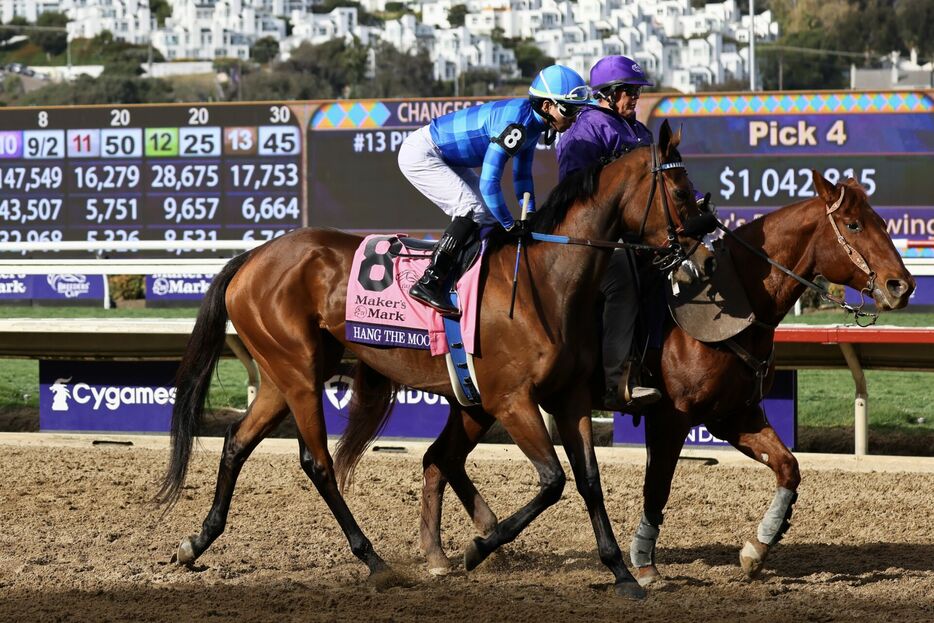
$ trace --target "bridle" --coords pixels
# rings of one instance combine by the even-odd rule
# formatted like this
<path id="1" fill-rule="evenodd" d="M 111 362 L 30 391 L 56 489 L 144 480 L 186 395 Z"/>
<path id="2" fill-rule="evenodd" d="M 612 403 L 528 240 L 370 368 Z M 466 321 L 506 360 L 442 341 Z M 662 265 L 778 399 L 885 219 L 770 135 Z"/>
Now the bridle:
<path id="1" fill-rule="evenodd" d="M 801 276 L 770 258 L 717 220 L 717 225 L 723 232 L 739 242 L 751 252 L 808 288 L 816 292 L 820 298 L 836 305 L 846 312 L 854 315 L 854 322 L 859 326 L 863 327 L 870 326 L 876 322 L 878 317 L 877 313 L 863 311 L 866 301 L 866 293 L 872 299 L 872 292 L 875 286 L 876 273 L 872 270 L 862 254 L 850 244 L 842 234 L 835 221 L 833 215 L 841 206 L 845 195 L 845 187 L 841 187 L 840 195 L 834 203 L 826 206 L 825 212 L 835 234 L 837 242 L 841 245 L 851 261 L 866 274 L 868 278 L 866 286 L 860 290 L 860 302 L 855 306 L 846 302 L 844 298 L 835 296 L 822 286 Z M 869 318 L 868 322 L 862 322 L 860 318 Z"/>
<path id="2" fill-rule="evenodd" d="M 652 151 L 652 181 L 639 231 L 639 240 L 643 239 L 648 218 L 657 188 L 662 187 L 659 193 L 663 210 L 667 220 L 667 242 L 663 248 L 666 252 L 658 254 L 653 262 L 659 270 L 664 271 L 671 269 L 678 265 L 693 253 L 700 241 L 697 241 L 689 253 L 685 253 L 679 241 L 678 234 L 683 232 L 684 224 L 679 213 L 675 211 L 673 215 L 669 201 L 669 192 L 663 173 L 668 170 L 677 169 L 686 169 L 685 163 L 681 161 L 663 163 L 659 161 L 657 146 L 653 143 L 651 147 Z"/>
<path id="3" fill-rule="evenodd" d="M 657 189 L 661 187 L 659 194 L 663 210 L 667 220 L 667 240 L 664 246 L 656 246 L 638 243 L 584 239 L 536 232 L 531 233 L 532 238 L 539 241 L 596 247 L 610 250 L 617 249 L 628 249 L 651 252 L 655 254 L 653 265 L 661 271 L 667 271 L 679 265 L 692 254 L 701 241 L 697 241 L 689 253 L 685 252 L 679 241 L 679 235 L 684 229 L 684 223 L 680 215 L 670 208 L 668 187 L 663 176 L 665 171 L 679 168 L 686 169 L 684 161 L 661 163 L 659 158 L 657 144 L 650 145 L 652 154 L 651 185 L 638 235 L 639 240 L 643 240 L 649 213 L 652 207 Z"/>

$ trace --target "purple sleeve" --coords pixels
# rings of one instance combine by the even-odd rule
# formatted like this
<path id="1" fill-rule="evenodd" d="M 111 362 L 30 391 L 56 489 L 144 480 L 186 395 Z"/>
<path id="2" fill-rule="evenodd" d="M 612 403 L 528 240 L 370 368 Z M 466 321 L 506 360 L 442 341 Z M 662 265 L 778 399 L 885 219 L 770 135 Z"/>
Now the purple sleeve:
<path id="1" fill-rule="evenodd" d="M 592 165 L 606 153 L 606 142 L 593 124 L 583 121 L 587 117 L 578 120 L 573 128 L 562 136 L 558 146 L 559 174 L 559 179 L 563 179 L 572 172 Z M 578 128 L 577 123 L 587 124 Z"/>

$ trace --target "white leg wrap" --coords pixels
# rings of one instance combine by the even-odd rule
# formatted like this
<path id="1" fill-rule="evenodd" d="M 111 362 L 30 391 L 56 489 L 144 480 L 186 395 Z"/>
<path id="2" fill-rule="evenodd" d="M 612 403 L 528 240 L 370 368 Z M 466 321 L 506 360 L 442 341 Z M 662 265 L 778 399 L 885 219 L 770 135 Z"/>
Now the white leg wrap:
<path id="1" fill-rule="evenodd" d="M 792 505 L 796 498 L 795 492 L 780 486 L 776 492 L 771 504 L 763 519 L 758 527 L 757 537 L 760 542 L 770 546 L 776 544 L 787 529 L 787 521 L 790 517 Z"/>
<path id="2" fill-rule="evenodd" d="M 630 551 L 631 561 L 635 567 L 642 567 L 653 564 L 655 559 L 655 549 L 660 530 L 661 520 L 656 526 L 652 524 L 643 512 L 640 523 L 631 543 Z"/>

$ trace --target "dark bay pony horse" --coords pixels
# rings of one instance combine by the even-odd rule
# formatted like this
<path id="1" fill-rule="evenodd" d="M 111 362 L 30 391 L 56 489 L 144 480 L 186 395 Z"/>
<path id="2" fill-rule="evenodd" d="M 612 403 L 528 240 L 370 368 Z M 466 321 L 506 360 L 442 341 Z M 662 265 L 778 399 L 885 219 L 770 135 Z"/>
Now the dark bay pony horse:
<path id="1" fill-rule="evenodd" d="M 631 544 L 631 557 L 639 583 L 645 585 L 658 577 L 655 561 L 655 543 L 680 451 L 690 427 L 703 422 L 712 433 L 774 470 L 780 489 L 760 528 L 759 537 L 745 547 L 741 563 L 750 576 L 758 572 L 768 551 L 783 535 L 800 478 L 796 461 L 768 423 L 759 404 L 757 388 L 768 390 L 775 372 L 770 356 L 774 341 L 774 329 L 806 288 L 729 236 L 722 242 L 729 247 L 759 323 L 737 336 L 736 342 L 767 371 L 761 385 L 754 370 L 729 348 L 699 342 L 676 326 L 669 315 L 662 350 L 650 364 L 664 397 L 646 418 L 648 459 L 644 488 L 644 515 Z M 808 279 L 820 273 L 833 282 L 870 292 L 880 309 L 904 308 L 915 284 L 887 234 L 883 220 L 871 209 L 865 193 L 853 179 L 834 186 L 815 171 L 812 179 L 818 196 L 786 207 L 746 225 L 734 232 L 752 247 Z M 440 534 L 441 505 L 445 484 L 451 484 L 481 535 L 490 534 L 497 525 L 496 517 L 463 470 L 467 456 L 493 422 L 488 416 L 453 405 L 446 428 L 425 454 L 420 543 L 432 573 L 445 574 L 451 564 L 442 550 Z M 864 256 L 872 277 L 857 265 Z"/>
<path id="2" fill-rule="evenodd" d="M 225 438 L 213 504 L 198 535 L 183 538 L 176 553 L 179 564 L 193 563 L 224 530 L 237 475 L 253 449 L 291 411 L 299 432 L 300 463 L 340 525 L 354 554 L 367 565 L 374 583 L 399 582 L 361 530 L 340 493 L 360 456 L 387 416 L 397 384 L 441 394 L 455 404 L 444 358 L 430 356 L 429 351 L 373 347 L 345 340 L 345 298 L 352 257 L 362 238 L 331 230 L 299 229 L 231 260 L 215 278 L 205 298 L 179 371 L 172 425 L 172 454 L 159 499 L 170 504 L 177 500 L 186 475 L 193 439 L 198 432 L 211 375 L 222 350 L 228 316 L 261 371 L 261 386 L 244 419 L 231 427 Z M 503 543 L 508 543 L 542 511 L 560 498 L 566 479 L 537 405 L 542 404 L 556 417 L 596 535 L 601 559 L 614 573 L 616 590 L 624 597 L 645 595 L 625 565 L 604 506 L 599 474 L 592 446 L 588 389 L 577 381 L 590 375 L 598 356 L 596 332 L 590 318 L 608 252 L 590 247 L 532 243 L 524 251 L 515 318 L 508 317 L 516 250 L 515 242 L 493 241 L 482 269 L 477 353 L 474 360 L 483 406 L 472 409 L 481 418 L 497 418 L 539 472 L 540 489 L 534 498 L 467 548 L 467 568 L 477 564 Z M 644 223 L 644 242 L 658 246 L 668 244 L 667 226 L 696 212 L 691 185 L 676 148 L 680 138 L 664 123 L 658 146 L 636 149 L 602 170 L 596 186 L 568 188 L 562 201 L 554 201 L 535 216 L 534 229 L 584 239 L 616 240 L 623 230 L 638 231 Z M 350 421 L 333 463 L 328 450 L 322 403 L 323 383 L 336 372 L 345 348 L 358 357 Z"/>

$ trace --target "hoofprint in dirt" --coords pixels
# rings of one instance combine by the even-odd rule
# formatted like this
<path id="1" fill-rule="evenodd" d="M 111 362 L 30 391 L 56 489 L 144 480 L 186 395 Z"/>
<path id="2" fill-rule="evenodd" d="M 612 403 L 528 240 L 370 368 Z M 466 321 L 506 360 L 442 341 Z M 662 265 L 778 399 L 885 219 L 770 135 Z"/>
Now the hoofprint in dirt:
<path id="1" fill-rule="evenodd" d="M 418 510 L 421 470 L 419 453 L 368 454 L 361 463 L 349 503 L 377 550 L 415 585 L 378 592 L 365 583 L 366 570 L 352 556 L 339 529 L 292 454 L 257 452 L 244 467 L 226 532 L 192 570 L 168 562 L 182 536 L 195 532 L 212 498 L 218 451 L 197 452 L 180 504 L 165 517 L 150 503 L 166 464 L 167 450 L 89 444 L 81 448 L 57 446 L 1 446 L 4 470 L 0 504 L 0 621 L 165 621 L 188 620 L 249 621 L 539 621 L 716 620 L 745 621 L 934 621 L 934 473 L 859 473 L 803 467 L 803 480 L 791 530 L 774 552 L 760 581 L 744 581 L 736 556 L 743 542 L 751 536 L 773 492 L 773 475 L 761 467 L 683 462 L 678 470 L 657 556 L 665 581 L 652 587 L 648 600 L 638 603 L 616 599 L 597 556 L 583 504 L 570 481 L 560 502 L 537 519 L 520 538 L 475 571 L 430 578 L 418 552 Z M 502 517 L 537 488 L 533 471 L 517 452 L 515 460 L 472 458 L 467 467 L 494 510 Z M 642 466 L 604 460 L 602 470 L 609 512 L 623 545 L 640 517 Z M 473 531 L 457 500 L 447 493 L 443 529 L 446 551 L 457 561 Z"/>

